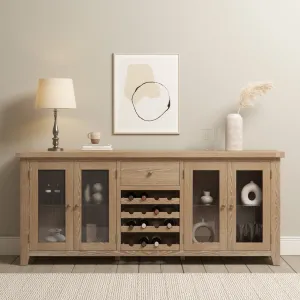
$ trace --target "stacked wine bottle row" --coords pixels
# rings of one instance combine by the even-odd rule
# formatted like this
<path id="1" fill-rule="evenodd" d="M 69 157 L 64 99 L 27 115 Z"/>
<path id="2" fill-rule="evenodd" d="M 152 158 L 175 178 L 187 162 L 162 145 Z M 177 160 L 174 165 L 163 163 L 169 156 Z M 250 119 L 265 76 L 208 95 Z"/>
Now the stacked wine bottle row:
<path id="1" fill-rule="evenodd" d="M 179 191 L 172 192 L 168 195 L 162 191 L 161 195 L 158 191 L 152 191 L 148 193 L 144 192 L 122 194 L 121 201 L 121 249 L 126 250 L 179 250 L 180 212 Z"/>

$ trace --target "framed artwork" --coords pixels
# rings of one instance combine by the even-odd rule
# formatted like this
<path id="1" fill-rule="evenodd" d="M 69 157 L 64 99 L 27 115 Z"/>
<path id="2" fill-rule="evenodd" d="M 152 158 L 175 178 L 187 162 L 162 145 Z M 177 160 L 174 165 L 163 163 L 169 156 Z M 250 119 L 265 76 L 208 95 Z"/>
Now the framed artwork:
<path id="1" fill-rule="evenodd" d="M 132 55 L 114 54 L 113 58 L 114 68 L 113 76 L 114 86 L 114 110 L 113 122 L 114 134 L 179 134 L 179 55 L 175 54 L 149 55 Z"/>

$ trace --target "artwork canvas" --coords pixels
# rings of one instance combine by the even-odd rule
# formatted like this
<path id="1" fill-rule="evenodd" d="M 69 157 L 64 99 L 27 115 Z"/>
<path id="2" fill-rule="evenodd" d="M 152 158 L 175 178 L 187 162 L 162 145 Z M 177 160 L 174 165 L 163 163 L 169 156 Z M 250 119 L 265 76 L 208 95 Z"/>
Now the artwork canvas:
<path id="1" fill-rule="evenodd" d="M 114 54 L 114 134 L 179 134 L 179 93 L 178 80 L 179 56 L 175 54 L 167 55 L 126 55 Z"/>

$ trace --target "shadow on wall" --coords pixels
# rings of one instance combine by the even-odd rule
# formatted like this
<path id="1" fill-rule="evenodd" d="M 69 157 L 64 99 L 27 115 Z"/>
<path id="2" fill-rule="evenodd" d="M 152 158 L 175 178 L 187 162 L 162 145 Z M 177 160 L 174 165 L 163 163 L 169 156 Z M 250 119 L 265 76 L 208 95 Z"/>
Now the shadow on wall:
<path id="1" fill-rule="evenodd" d="M 43 128 L 41 125 L 42 116 L 40 112 L 35 111 L 34 103 L 35 97 L 33 93 L 13 98 L 4 101 L 0 111 L 0 146 L 1 150 L 0 163 L 0 236 L 19 236 L 19 165 L 18 160 L 15 156 L 15 152 L 23 151 L 32 147 L 33 139 L 38 133 L 42 134 Z"/>

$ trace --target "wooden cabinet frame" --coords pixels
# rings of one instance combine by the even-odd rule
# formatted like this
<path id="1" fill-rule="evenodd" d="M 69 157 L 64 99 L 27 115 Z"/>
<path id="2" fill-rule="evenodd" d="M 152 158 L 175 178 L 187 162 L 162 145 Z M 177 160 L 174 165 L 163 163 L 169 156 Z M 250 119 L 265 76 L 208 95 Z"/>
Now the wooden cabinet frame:
<path id="1" fill-rule="evenodd" d="M 116 250 L 116 162 L 76 162 L 74 166 L 74 250 Z M 81 187 L 82 187 L 82 170 L 107 170 L 109 173 L 109 243 L 85 243 L 81 242 L 82 236 L 82 193 Z"/>
<path id="2" fill-rule="evenodd" d="M 188 216 L 184 218 L 184 250 L 226 250 L 227 246 L 227 209 L 226 211 L 227 204 L 227 162 L 189 162 L 185 164 L 185 174 L 184 203 L 184 213 Z M 219 242 L 203 243 L 192 243 L 193 213 L 193 171 L 198 171 L 208 171 L 210 170 L 219 171 L 219 191 L 220 195 L 219 202 L 219 215 L 220 219 L 219 226 Z"/>
<path id="3" fill-rule="evenodd" d="M 52 152 L 32 152 L 17 154 L 21 161 L 20 166 L 20 263 L 26 265 L 30 256 L 181 256 L 271 256 L 274 265 L 278 265 L 280 261 L 280 159 L 285 156 L 283 152 L 275 151 L 74 151 Z M 142 251 L 139 247 L 131 248 L 121 243 L 121 190 L 180 190 L 180 229 L 180 243 L 170 247 L 156 251 L 150 251 L 151 246 Z M 220 243 L 208 243 L 192 244 L 192 170 L 220 170 Z M 109 243 L 81 243 L 81 211 L 82 199 L 81 176 L 82 170 L 109 170 Z M 66 214 L 66 243 L 42 243 L 38 241 L 38 170 L 65 170 Z M 261 170 L 263 174 L 263 243 L 236 243 L 236 170 Z M 122 162 L 133 162 L 130 172 L 135 172 L 135 168 L 140 166 L 147 171 L 143 182 L 125 181 L 126 185 L 122 185 Z M 172 173 L 172 178 L 179 178 L 170 182 L 161 175 L 157 186 L 155 179 L 156 172 Z M 171 162 L 178 164 L 179 168 L 171 168 Z M 148 181 L 150 185 L 143 185 Z M 148 163 L 143 166 L 143 161 Z"/>
<path id="4" fill-rule="evenodd" d="M 67 162 L 31 162 L 30 166 L 31 168 L 30 196 L 30 250 L 73 250 L 73 214 L 72 210 L 73 204 L 73 163 Z M 66 241 L 57 243 L 53 242 L 54 243 L 39 242 L 38 237 L 38 209 L 39 205 L 38 200 L 38 174 L 39 170 L 61 170 L 65 171 L 65 225 Z"/>
<path id="5" fill-rule="evenodd" d="M 228 165 L 228 224 L 229 231 L 228 234 L 228 249 L 231 250 L 260 251 L 258 250 L 270 250 L 271 247 L 270 240 L 271 233 L 270 228 L 271 225 L 270 220 L 270 214 L 271 210 L 270 201 L 270 186 L 271 182 L 270 169 L 270 162 L 229 162 Z M 263 239 L 262 243 L 248 243 L 236 242 L 236 213 L 237 209 L 236 204 L 236 186 L 237 180 L 236 175 L 237 171 L 262 171 L 263 191 L 262 189 L 263 205 L 263 218 L 262 222 L 263 226 Z"/>

